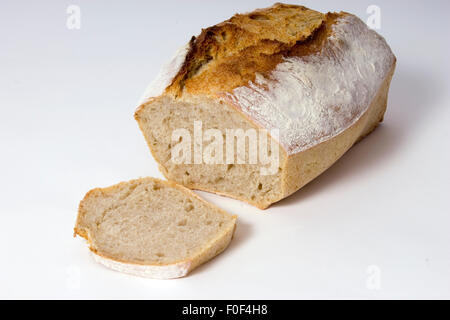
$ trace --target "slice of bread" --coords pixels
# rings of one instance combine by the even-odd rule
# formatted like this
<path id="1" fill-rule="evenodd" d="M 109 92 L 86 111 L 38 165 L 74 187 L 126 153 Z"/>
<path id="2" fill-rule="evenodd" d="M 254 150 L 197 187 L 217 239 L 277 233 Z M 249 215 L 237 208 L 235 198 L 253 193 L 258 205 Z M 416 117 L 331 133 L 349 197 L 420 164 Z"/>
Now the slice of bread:
<path id="1" fill-rule="evenodd" d="M 201 264 L 209 260 L 224 250 L 231 240 L 235 229 L 236 217 L 227 213 L 203 200 L 190 190 L 174 183 L 152 178 L 143 178 L 125 182 L 106 188 L 99 188 L 89 191 L 80 203 L 74 236 L 79 235 L 88 241 L 95 260 L 112 269 L 131 274 L 151 278 L 166 279 L 182 277 Z"/>

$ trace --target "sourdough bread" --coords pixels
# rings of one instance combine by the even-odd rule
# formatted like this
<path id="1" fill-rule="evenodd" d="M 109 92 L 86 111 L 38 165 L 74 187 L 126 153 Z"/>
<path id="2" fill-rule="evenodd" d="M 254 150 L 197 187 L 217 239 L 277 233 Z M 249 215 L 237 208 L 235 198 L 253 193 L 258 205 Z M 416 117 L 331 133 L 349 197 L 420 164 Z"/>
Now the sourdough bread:
<path id="1" fill-rule="evenodd" d="M 174 183 L 151 178 L 143 178 L 100 189 L 94 189 L 88 192 L 80 204 L 74 235 L 79 235 L 88 241 L 95 260 L 108 267 L 115 270 L 144 277 L 166 279 L 182 277 L 199 265 L 209 260 L 224 250 L 232 239 L 235 227 L 236 217 L 225 212 L 200 198 L 191 191 Z"/>
<path id="2" fill-rule="evenodd" d="M 265 208 L 293 193 L 323 172 L 342 156 L 351 146 L 373 130 L 383 120 L 390 82 L 394 72 L 396 59 L 385 40 L 356 16 L 344 12 L 323 14 L 300 6 L 279 4 L 245 14 L 238 14 L 226 21 L 205 29 L 177 52 L 175 56 L 163 69 L 144 94 L 135 113 L 135 117 L 153 155 L 165 177 L 191 188 L 213 192 L 246 201 L 260 208 Z M 208 162 L 195 160 L 195 153 L 182 163 L 173 161 L 173 153 L 179 141 L 174 141 L 173 133 L 181 127 L 195 137 L 195 123 L 200 123 L 203 131 L 211 129 L 222 131 L 223 136 L 200 141 L 203 152 L 216 140 L 225 140 L 227 129 L 257 130 L 264 129 L 268 155 L 275 155 L 269 164 L 258 159 L 257 163 L 227 160 Z M 249 136 L 246 143 L 245 160 L 251 159 Z M 270 166 L 270 174 L 261 174 Z M 190 144 L 195 149 L 195 138 Z M 227 153 L 224 145 L 223 154 Z"/>

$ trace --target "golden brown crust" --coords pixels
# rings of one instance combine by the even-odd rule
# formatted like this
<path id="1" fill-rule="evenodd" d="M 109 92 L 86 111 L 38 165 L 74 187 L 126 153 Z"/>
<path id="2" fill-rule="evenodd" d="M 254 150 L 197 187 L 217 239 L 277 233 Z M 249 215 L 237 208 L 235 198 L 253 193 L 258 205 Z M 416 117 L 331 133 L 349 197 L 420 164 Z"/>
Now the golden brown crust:
<path id="1" fill-rule="evenodd" d="M 327 36 L 330 24 L 334 22 L 336 14 L 325 14 L 299 6 L 278 3 L 271 7 L 263 9 L 259 9 L 247 14 L 237 14 L 228 20 L 211 27 L 204 29 L 198 37 L 193 37 L 190 42 L 190 49 L 182 67 L 166 91 L 180 97 L 184 91 L 194 94 L 215 94 L 233 89 L 254 80 L 256 73 L 264 74 L 272 70 L 282 61 L 283 57 L 295 55 L 297 56 L 308 55 L 320 49 L 322 42 Z"/>

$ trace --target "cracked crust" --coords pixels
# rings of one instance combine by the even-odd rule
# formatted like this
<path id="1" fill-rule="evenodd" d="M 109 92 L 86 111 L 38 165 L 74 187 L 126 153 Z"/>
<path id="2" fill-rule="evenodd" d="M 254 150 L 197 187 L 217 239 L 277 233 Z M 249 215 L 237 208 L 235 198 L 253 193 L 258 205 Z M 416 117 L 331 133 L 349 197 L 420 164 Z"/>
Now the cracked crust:
<path id="1" fill-rule="evenodd" d="M 325 15 L 319 12 L 300 6 L 277 3 L 273 6 L 265 9 L 259 9 L 247 14 L 237 14 L 228 20 L 203 30 L 198 37 L 192 37 L 189 46 L 190 48 L 185 61 L 172 83 L 166 90 L 178 97 L 185 92 L 193 94 L 216 94 L 220 92 L 225 92 L 254 80 L 256 73 L 264 73 L 273 69 L 287 55 L 307 55 L 318 49 L 317 43 L 324 38 L 326 31 L 322 24 L 331 24 L 335 18 L 333 14 Z"/>

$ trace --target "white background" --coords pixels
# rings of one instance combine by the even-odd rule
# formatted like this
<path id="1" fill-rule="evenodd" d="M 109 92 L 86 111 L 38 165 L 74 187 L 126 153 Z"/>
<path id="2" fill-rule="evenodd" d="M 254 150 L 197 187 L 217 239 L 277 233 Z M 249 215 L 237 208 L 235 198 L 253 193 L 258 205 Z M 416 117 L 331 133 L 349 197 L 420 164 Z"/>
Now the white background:
<path id="1" fill-rule="evenodd" d="M 202 28 L 229 18 L 233 14 L 271 5 L 272 1 L 120 1 L 2 1 L 0 7 L 0 215 L 0 298 L 106 298 L 185 299 L 335 298 L 450 298 L 450 169 L 449 136 L 450 132 L 449 21 L 450 3 L 445 1 L 303 1 L 304 5 L 320 11 L 350 11 L 367 21 L 366 9 L 371 3 L 381 7 L 381 33 L 387 40 L 399 60 L 392 84 L 388 108 L 383 125 L 351 150 L 329 170 L 297 193 L 263 212 L 241 202 L 205 193 L 201 196 L 239 217 L 235 238 L 226 252 L 182 279 L 165 281 L 138 278 L 108 270 L 94 262 L 83 240 L 72 237 L 78 202 L 89 189 L 143 176 L 161 176 L 133 117 L 136 102 L 163 62 Z M 67 8 L 71 3 L 81 7 L 81 30 L 66 29 Z M 367 284 L 378 274 L 381 280 L 379 289 Z"/>

